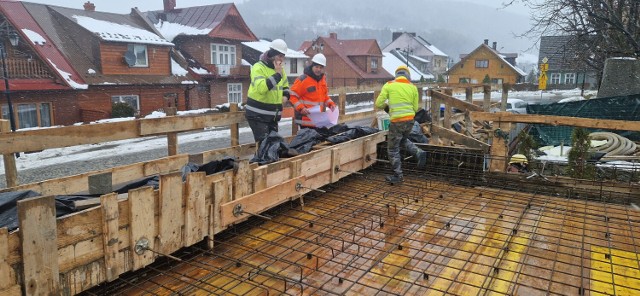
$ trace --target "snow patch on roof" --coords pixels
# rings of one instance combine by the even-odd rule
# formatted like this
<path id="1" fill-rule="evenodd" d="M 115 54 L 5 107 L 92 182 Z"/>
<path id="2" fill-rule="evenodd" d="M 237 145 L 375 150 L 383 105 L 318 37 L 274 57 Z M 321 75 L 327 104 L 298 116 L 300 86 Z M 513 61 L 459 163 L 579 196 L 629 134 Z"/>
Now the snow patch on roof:
<path id="1" fill-rule="evenodd" d="M 259 40 L 261 41 L 246 42 L 242 42 L 242 44 L 263 53 L 269 50 L 269 49 L 271 42 L 266 40 Z M 285 56 L 287 58 L 301 58 L 308 59 L 309 57 L 302 52 L 300 51 L 293 50 L 289 47 Z"/>
<path id="2" fill-rule="evenodd" d="M 386 71 L 390 73 L 394 73 L 397 68 L 402 65 L 406 65 L 405 62 L 399 59 L 391 53 L 387 52 L 383 52 L 382 66 Z M 419 81 L 422 76 L 425 79 L 434 79 L 433 75 L 419 71 L 417 67 L 411 63 L 409 63 L 410 72 L 411 80 L 414 81 Z"/>
<path id="3" fill-rule="evenodd" d="M 27 37 L 34 45 L 43 45 L 46 43 L 46 39 L 38 33 L 31 30 L 24 28 L 26 29 L 22 29 L 22 31 Z"/>
<path id="4" fill-rule="evenodd" d="M 88 85 L 86 84 L 82 84 L 78 83 L 72 79 L 71 78 L 71 74 L 65 71 L 58 68 L 56 64 L 55 64 L 49 59 L 47 59 L 49 62 L 60 75 L 72 88 L 77 89 L 88 89 Z"/>
<path id="5" fill-rule="evenodd" d="M 188 85 L 186 84 L 190 85 L 194 84 L 198 84 L 198 82 L 196 81 L 182 81 L 181 84 Z"/>
<path id="6" fill-rule="evenodd" d="M 172 43 L 150 31 L 145 30 L 127 25 L 123 25 L 106 21 L 94 19 L 89 17 L 74 15 L 73 17 L 77 22 L 81 26 L 97 35 L 102 39 L 106 41 L 123 42 L 163 45 L 173 45 Z"/>
<path id="7" fill-rule="evenodd" d="M 207 69 L 203 68 L 190 67 L 190 70 L 197 74 L 204 75 L 211 74 Z"/>
<path id="8" fill-rule="evenodd" d="M 87 73 L 92 75 L 97 73 L 96 72 L 94 69 L 89 69 L 88 68 Z"/>
<path id="9" fill-rule="evenodd" d="M 154 25 L 158 31 L 162 34 L 163 37 L 172 42 L 178 35 L 208 35 L 211 31 L 211 29 L 199 29 L 192 27 L 186 26 L 181 24 L 168 22 L 164 21 L 160 21 L 160 22 Z"/>
<path id="10" fill-rule="evenodd" d="M 171 61 L 171 70 L 173 75 L 178 76 L 186 76 L 188 72 L 187 70 L 182 67 L 172 58 Z"/>

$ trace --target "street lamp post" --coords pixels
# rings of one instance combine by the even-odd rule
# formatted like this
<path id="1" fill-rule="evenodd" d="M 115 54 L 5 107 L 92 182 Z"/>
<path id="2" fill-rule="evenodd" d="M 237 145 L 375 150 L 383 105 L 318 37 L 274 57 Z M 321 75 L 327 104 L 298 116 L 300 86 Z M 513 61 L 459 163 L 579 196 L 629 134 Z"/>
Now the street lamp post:
<path id="1" fill-rule="evenodd" d="M 4 93 L 7 101 L 8 107 L 9 117 L 11 129 L 13 131 L 17 130 L 16 129 L 14 115 L 13 106 L 11 100 L 9 84 L 7 67 L 6 66 L 6 52 L 4 47 L 1 43 L 0 46 L 0 56 L 2 57 L 2 61 L 3 75 L 5 85 L 5 89 Z"/>

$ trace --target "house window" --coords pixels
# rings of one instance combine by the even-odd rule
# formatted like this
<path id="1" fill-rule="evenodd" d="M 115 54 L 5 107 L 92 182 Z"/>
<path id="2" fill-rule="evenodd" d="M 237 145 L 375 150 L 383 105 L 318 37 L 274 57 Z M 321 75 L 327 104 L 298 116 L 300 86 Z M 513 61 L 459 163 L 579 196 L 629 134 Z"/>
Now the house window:
<path id="1" fill-rule="evenodd" d="M 503 79 L 501 78 L 492 78 L 491 81 L 492 84 L 496 84 L 500 85 L 503 84 Z"/>
<path id="2" fill-rule="evenodd" d="M 552 73 L 550 76 L 550 84 L 560 84 L 560 73 Z"/>
<path id="3" fill-rule="evenodd" d="M 377 70 L 378 66 L 378 59 L 376 58 L 371 58 L 371 67 L 372 71 L 373 71 Z"/>
<path id="4" fill-rule="evenodd" d="M 228 90 L 228 102 L 231 103 L 238 103 L 238 104 L 242 103 L 242 84 L 240 83 L 229 83 L 227 84 Z"/>
<path id="5" fill-rule="evenodd" d="M 575 84 L 576 82 L 576 74 L 574 73 L 566 73 L 564 83 L 567 84 Z"/>
<path id="6" fill-rule="evenodd" d="M 219 65 L 235 65 L 236 61 L 236 48 L 234 45 L 216 44 L 211 44 L 211 58 L 212 64 Z"/>
<path id="7" fill-rule="evenodd" d="M 469 83 L 470 81 L 470 79 L 468 78 L 459 78 L 459 83 L 464 84 Z"/>
<path id="8" fill-rule="evenodd" d="M 290 66 L 290 74 L 296 74 L 298 71 L 298 59 L 294 58 L 290 59 L 289 58 Z"/>
<path id="9" fill-rule="evenodd" d="M 476 68 L 488 68 L 489 62 L 488 60 L 476 60 L 475 63 Z"/>
<path id="10" fill-rule="evenodd" d="M 120 96 L 113 96 L 111 97 L 112 103 L 125 103 L 131 106 L 134 110 L 139 111 L 140 109 L 139 95 L 122 95 Z"/>
<path id="11" fill-rule="evenodd" d="M 129 66 L 134 67 L 148 67 L 147 45 L 133 44 L 129 44 L 128 47 L 128 51 L 133 53 L 135 56 L 135 64 Z"/>
<path id="12" fill-rule="evenodd" d="M 18 129 L 38 127 L 48 127 L 52 125 L 51 103 L 33 103 L 29 104 L 18 104 L 14 112 L 18 111 L 15 118 Z M 0 118 L 8 120 L 10 119 L 8 105 L 2 105 Z"/>

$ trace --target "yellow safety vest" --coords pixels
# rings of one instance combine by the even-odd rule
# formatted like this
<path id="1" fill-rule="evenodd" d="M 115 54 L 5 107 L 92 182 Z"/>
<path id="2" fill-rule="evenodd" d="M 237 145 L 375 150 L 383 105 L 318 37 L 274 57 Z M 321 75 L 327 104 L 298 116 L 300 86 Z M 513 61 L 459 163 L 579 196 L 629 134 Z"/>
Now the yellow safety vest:
<path id="1" fill-rule="evenodd" d="M 388 103 L 389 108 L 389 113 L 391 122 L 397 122 L 413 120 L 419 106 L 419 96 L 417 87 L 410 82 L 407 78 L 401 76 L 393 80 L 388 82 L 383 86 L 379 96 L 376 98 L 375 106 L 379 109 L 384 109 Z"/>

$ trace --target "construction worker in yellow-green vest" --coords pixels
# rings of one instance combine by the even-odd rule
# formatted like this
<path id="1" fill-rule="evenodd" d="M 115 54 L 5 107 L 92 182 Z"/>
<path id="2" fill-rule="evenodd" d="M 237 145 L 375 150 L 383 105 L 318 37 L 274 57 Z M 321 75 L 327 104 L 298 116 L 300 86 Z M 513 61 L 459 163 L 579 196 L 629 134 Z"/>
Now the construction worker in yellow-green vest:
<path id="1" fill-rule="evenodd" d="M 406 66 L 402 65 L 395 70 L 395 79 L 386 83 L 382 88 L 380 93 L 376 100 L 375 104 L 376 108 L 388 110 L 390 118 L 389 132 L 387 138 L 387 147 L 388 155 L 393 171 L 393 175 L 386 176 L 385 180 L 393 184 L 403 182 L 403 175 L 401 165 L 400 145 L 404 146 L 409 154 L 416 157 L 419 169 L 423 169 L 426 164 L 427 153 L 408 140 L 408 137 L 414 125 L 414 117 L 419 107 L 419 96 L 417 87 L 410 82 L 410 71 Z"/>
<path id="2" fill-rule="evenodd" d="M 279 38 L 271 42 L 270 49 L 261 55 L 260 60 L 253 65 L 251 69 L 251 82 L 249 87 L 245 115 L 251 129 L 256 142 L 261 142 L 272 131 L 278 131 L 278 123 L 281 118 L 281 114 L 283 109 L 283 101 L 289 99 L 289 84 L 283 67 L 287 46 L 285 42 Z"/>

